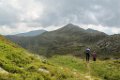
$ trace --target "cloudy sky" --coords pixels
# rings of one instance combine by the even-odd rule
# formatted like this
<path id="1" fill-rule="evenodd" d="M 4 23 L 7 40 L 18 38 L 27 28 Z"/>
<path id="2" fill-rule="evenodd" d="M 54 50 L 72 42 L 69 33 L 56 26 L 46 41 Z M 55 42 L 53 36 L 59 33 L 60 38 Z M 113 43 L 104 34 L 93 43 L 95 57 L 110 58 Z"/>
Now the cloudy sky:
<path id="1" fill-rule="evenodd" d="M 120 0 L 0 0 L 0 34 L 4 34 L 5 35 L 9 34 L 13 34 L 30 31 L 33 30 L 40 29 L 53 30 L 63 26 L 69 23 L 71 23 L 76 24 L 85 29 L 90 28 L 105 32 L 105 33 L 112 34 L 120 33 Z"/>

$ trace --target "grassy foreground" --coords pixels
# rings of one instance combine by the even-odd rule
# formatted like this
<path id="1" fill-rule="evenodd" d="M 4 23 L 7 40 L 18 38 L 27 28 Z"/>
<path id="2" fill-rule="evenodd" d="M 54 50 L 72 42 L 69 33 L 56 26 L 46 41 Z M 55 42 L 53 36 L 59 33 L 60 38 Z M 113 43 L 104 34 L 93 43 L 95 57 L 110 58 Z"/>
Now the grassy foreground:
<path id="1" fill-rule="evenodd" d="M 99 61 L 95 62 L 91 61 L 88 65 L 84 60 L 71 56 L 55 56 L 48 59 L 35 55 L 32 54 L 21 48 L 17 45 L 13 43 L 12 43 L 1 36 L 0 37 L 0 80 L 119 80 L 120 78 L 120 62 L 119 60 L 115 60 Z"/>
<path id="2" fill-rule="evenodd" d="M 84 60 L 77 58 L 76 58 L 72 56 L 55 56 L 49 59 L 49 60 L 57 65 L 63 66 L 69 68 L 74 71 L 76 71 L 83 74 L 83 75 L 87 77 L 87 75 L 91 76 L 92 78 L 92 80 L 119 80 L 120 78 L 120 60 L 111 60 L 101 61 L 99 60 L 95 62 L 91 61 L 90 62 L 88 65 L 85 61 L 86 60 Z"/>
<path id="3" fill-rule="evenodd" d="M 21 48 L 13 43 L 12 43 L 1 36 L 0 37 L 0 80 L 89 80 L 87 79 L 83 76 L 79 74 L 76 75 L 75 73 L 68 68 L 63 68 L 60 66 L 53 63 L 47 61 L 43 58 L 38 56 L 33 55 L 25 50 Z"/>

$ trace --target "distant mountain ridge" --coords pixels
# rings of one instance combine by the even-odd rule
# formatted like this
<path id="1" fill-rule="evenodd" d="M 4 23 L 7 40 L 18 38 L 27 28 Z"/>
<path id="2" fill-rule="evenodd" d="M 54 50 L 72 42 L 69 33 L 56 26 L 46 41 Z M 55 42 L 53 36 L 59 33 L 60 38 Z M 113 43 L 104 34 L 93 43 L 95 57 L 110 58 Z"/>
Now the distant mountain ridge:
<path id="1" fill-rule="evenodd" d="M 82 28 L 79 27 L 79 26 L 72 24 L 68 24 L 63 27 L 53 31 L 46 32 L 40 35 L 32 37 L 27 37 L 11 36 L 7 36 L 7 38 L 18 44 L 32 52 L 42 55 L 49 56 L 49 55 L 58 54 L 74 54 L 72 55 L 76 54 L 83 53 L 83 51 L 86 47 L 97 44 L 97 42 L 103 39 L 108 36 L 108 35 L 102 32 L 95 30 L 86 30 Z"/>
<path id="2" fill-rule="evenodd" d="M 45 30 L 40 29 L 42 30 L 36 30 L 23 33 L 16 34 L 15 36 L 22 36 L 27 37 L 32 36 L 30 37 L 40 35 L 45 32 L 48 32 Z"/>
<path id="3" fill-rule="evenodd" d="M 103 33 L 97 30 L 94 30 L 90 28 L 86 29 L 87 32 L 94 33 Z"/>

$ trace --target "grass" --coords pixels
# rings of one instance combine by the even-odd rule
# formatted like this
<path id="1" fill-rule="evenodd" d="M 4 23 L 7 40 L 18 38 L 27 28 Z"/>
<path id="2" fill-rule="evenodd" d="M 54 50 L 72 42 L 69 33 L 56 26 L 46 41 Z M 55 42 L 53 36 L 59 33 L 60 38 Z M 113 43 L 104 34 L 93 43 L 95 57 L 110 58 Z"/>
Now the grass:
<path id="1" fill-rule="evenodd" d="M 120 78 L 120 61 L 118 60 L 111 60 L 113 61 L 108 60 L 106 61 L 101 61 L 93 62 L 90 64 L 91 68 L 91 71 L 92 75 L 100 77 L 103 79 L 108 80 L 119 80 Z"/>
<path id="2" fill-rule="evenodd" d="M 88 73 L 90 69 L 90 75 L 91 76 L 92 76 L 94 80 L 100 80 L 98 79 L 103 80 L 119 80 L 120 78 L 120 60 L 109 60 L 103 61 L 97 60 L 96 62 L 90 61 L 90 62 L 89 64 L 86 63 L 85 60 L 80 59 L 72 56 L 55 56 L 49 59 L 49 60 L 57 65 L 63 66 L 69 68 L 74 71 L 75 70 L 79 73 L 85 74 L 84 75 L 84 76 L 89 74 L 89 73 Z M 89 65 L 90 68 L 89 70 L 88 67 L 88 66 Z"/>
<path id="3" fill-rule="evenodd" d="M 51 62 L 61 66 L 68 67 L 71 69 L 73 69 L 81 72 L 82 73 L 86 73 L 87 72 L 86 67 L 87 69 L 86 63 L 81 59 L 76 58 L 72 56 L 55 56 L 49 59 Z"/>

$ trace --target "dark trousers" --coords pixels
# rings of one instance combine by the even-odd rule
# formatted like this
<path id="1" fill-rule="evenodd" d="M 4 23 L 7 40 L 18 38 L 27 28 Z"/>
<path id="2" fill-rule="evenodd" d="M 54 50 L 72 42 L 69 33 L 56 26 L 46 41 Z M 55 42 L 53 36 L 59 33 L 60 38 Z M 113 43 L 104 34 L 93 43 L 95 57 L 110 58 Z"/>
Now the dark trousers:
<path id="1" fill-rule="evenodd" d="M 90 54 L 86 53 L 86 61 L 89 61 L 90 57 Z"/>
<path id="2" fill-rule="evenodd" d="M 96 58 L 93 58 L 93 61 L 96 61 Z"/>

